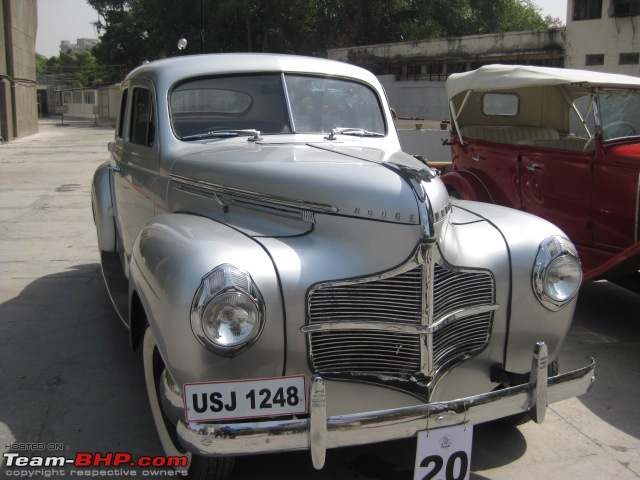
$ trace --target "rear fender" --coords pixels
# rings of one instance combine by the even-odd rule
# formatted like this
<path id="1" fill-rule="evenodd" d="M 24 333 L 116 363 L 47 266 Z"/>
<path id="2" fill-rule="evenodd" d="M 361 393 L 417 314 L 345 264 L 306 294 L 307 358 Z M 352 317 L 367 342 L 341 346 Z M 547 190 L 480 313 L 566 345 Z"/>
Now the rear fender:
<path id="1" fill-rule="evenodd" d="M 471 200 L 489 203 L 495 203 L 489 192 L 483 183 L 472 172 L 461 170 L 444 174 L 441 178 L 450 193 L 457 192 L 460 198 L 464 200 Z"/>
<path id="2" fill-rule="evenodd" d="M 94 175 L 92 183 L 92 190 L 91 195 L 94 220 L 96 227 L 99 250 L 106 252 L 116 252 L 116 233 L 112 195 L 111 184 L 111 176 L 110 163 L 106 162 L 99 166 Z"/>
<path id="3" fill-rule="evenodd" d="M 131 318 L 131 333 L 143 331 L 143 322 L 147 322 L 154 333 L 160 353 L 177 384 L 234 379 L 274 377 L 282 375 L 284 367 L 285 338 L 284 319 L 278 276 L 271 259 L 265 249 L 248 236 L 226 225 L 207 218 L 189 214 L 165 214 L 157 217 L 143 227 L 134 244 L 130 266 L 130 299 L 138 299 L 142 308 L 138 308 L 139 318 Z M 206 349 L 194 335 L 191 325 L 191 309 L 195 294 L 205 276 L 215 268 L 223 264 L 232 264 L 249 273 L 262 295 L 266 304 L 265 323 L 262 332 L 254 344 L 235 358 L 222 357 Z M 131 308 L 132 316 L 137 309 Z"/>

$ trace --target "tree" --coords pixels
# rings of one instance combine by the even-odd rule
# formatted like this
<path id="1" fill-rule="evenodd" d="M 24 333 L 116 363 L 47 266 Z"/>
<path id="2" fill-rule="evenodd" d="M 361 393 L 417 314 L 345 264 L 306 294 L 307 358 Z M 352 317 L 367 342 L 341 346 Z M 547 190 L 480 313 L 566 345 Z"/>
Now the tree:
<path id="1" fill-rule="evenodd" d="M 47 73 L 47 66 L 48 58 L 40 54 L 37 53 L 35 54 L 36 58 L 36 75 L 39 76 L 46 75 Z"/>
<path id="2" fill-rule="evenodd" d="M 51 77 L 50 81 L 80 88 L 87 87 L 92 87 L 98 84 L 122 80 L 122 72 L 118 69 L 113 69 L 99 63 L 95 57 L 89 52 L 61 52 L 60 56 L 47 58 L 36 53 L 36 61 L 37 75 L 45 75 Z"/>
<path id="3" fill-rule="evenodd" d="M 557 25 L 557 19 L 542 18 L 540 11 L 530 0 L 161 0 L 86 0 L 99 13 L 98 30 L 103 32 L 100 45 L 94 49 L 95 56 L 102 64 L 125 64 L 131 69 L 144 61 L 178 55 L 177 40 L 184 36 L 189 42 L 184 54 L 201 53 L 201 29 L 204 22 L 204 52 L 251 51 L 325 56 L 328 48 L 456 36 L 551 28 Z M 200 11 L 203 6 L 205 14 L 203 19 Z"/>

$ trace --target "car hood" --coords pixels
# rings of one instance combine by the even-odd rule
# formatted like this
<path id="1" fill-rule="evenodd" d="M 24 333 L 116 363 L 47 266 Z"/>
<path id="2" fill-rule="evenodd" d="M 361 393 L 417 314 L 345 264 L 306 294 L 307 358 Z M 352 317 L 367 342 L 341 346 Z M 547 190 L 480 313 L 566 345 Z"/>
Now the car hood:
<path id="1" fill-rule="evenodd" d="M 174 162 L 171 171 L 172 180 L 179 182 L 190 182 L 192 186 L 200 186 L 232 195 L 302 208 L 307 210 L 407 224 L 419 224 L 418 201 L 411 183 L 402 172 L 427 172 L 426 167 L 409 155 L 399 152 L 390 155 L 379 149 L 328 143 L 280 144 L 245 141 L 240 144 L 220 146 L 185 155 Z"/>

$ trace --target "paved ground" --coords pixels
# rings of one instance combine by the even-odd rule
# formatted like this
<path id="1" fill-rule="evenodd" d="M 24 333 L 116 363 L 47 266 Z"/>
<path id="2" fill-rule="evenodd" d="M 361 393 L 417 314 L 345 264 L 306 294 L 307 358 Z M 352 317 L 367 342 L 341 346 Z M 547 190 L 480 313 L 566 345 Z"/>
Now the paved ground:
<path id="1" fill-rule="evenodd" d="M 124 327 L 118 323 L 101 280 L 90 203 L 90 185 L 94 169 L 107 158 L 106 143 L 113 137 L 112 129 L 64 120 L 69 126 L 60 126 L 54 121 L 41 123 L 39 134 L 0 146 L 0 446 L 5 453 L 13 444 L 32 444 L 71 459 L 78 452 L 130 452 L 134 457 L 162 455 L 147 405 L 140 354 L 130 353 Z M 640 296 L 605 282 L 583 286 L 575 321 L 561 361 L 563 370 L 582 365 L 586 356 L 594 356 L 598 363 L 598 380 L 592 391 L 582 397 L 552 405 L 544 424 L 499 430 L 484 426 L 475 427 L 471 479 L 634 479 L 640 477 L 640 416 L 637 409 L 640 396 Z M 411 479 L 415 452 L 415 439 L 330 452 L 325 470 L 314 472 L 307 453 L 273 455 L 238 460 L 233 479 Z M 48 478 L 51 474 L 33 466 L 31 478 Z M 0 478 L 13 478 L 11 470 L 0 466 Z M 132 472 L 121 472 L 117 478 L 131 478 Z M 136 478 L 150 472 L 138 469 Z M 60 473 L 70 477 L 70 467 Z"/>

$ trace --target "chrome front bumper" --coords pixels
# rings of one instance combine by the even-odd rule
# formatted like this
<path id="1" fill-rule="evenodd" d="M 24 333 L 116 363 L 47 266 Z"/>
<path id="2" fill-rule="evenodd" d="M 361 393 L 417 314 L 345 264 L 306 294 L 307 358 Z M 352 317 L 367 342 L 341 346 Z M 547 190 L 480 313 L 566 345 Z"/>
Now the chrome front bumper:
<path id="1" fill-rule="evenodd" d="M 419 431 L 434 429 L 469 422 L 477 424 L 529 411 L 533 419 L 540 424 L 544 420 L 546 405 L 582 394 L 589 390 L 595 379 L 595 361 L 591 359 L 590 364 L 577 370 L 547 379 L 547 346 L 543 343 L 537 343 L 534 351 L 531 374 L 529 383 L 451 401 L 429 403 L 410 407 L 326 417 L 326 397 L 324 381 L 320 376 L 314 376 L 309 386 L 309 419 L 303 419 L 223 424 L 188 423 L 181 419 L 177 421 L 177 432 L 180 443 L 188 451 L 205 456 L 231 456 L 310 449 L 314 468 L 320 469 L 324 464 L 326 449 L 372 443 L 416 436 Z M 182 400 L 178 389 L 168 383 L 164 374 L 161 391 L 166 411 L 181 406 Z"/>

